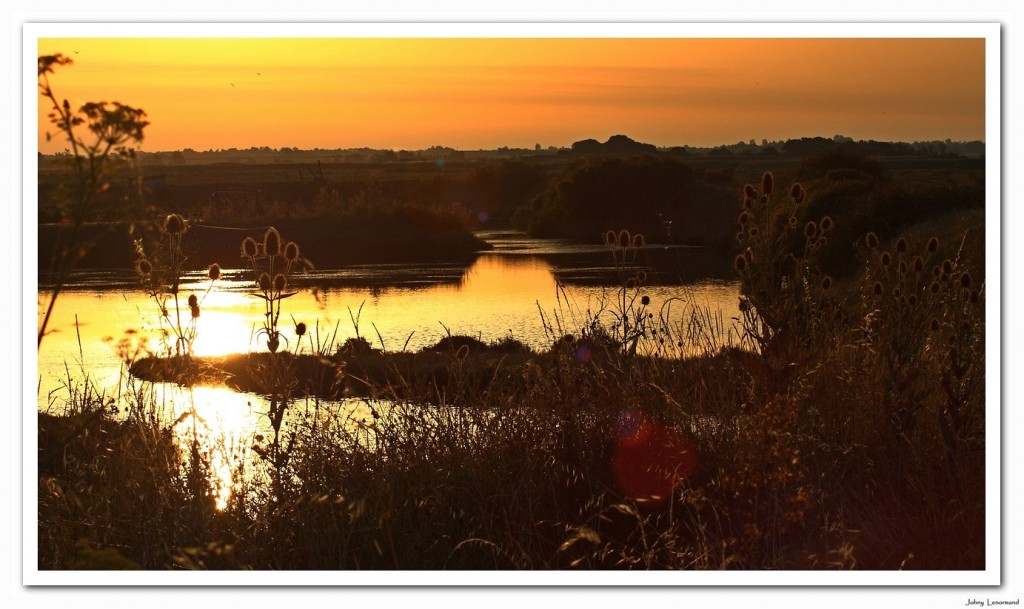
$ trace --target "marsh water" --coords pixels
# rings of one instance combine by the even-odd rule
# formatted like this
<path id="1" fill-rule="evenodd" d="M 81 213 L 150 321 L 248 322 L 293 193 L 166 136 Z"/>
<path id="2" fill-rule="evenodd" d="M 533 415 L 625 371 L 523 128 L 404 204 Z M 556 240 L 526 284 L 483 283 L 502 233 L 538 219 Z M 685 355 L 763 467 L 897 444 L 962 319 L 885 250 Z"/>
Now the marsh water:
<path id="1" fill-rule="evenodd" d="M 595 318 L 608 325 L 627 300 L 648 296 L 648 311 L 681 328 L 695 309 L 712 315 L 722 344 L 735 335 L 739 285 L 723 277 L 720 261 L 703 252 L 651 243 L 627 254 L 604 247 L 536 239 L 505 231 L 480 234 L 493 247 L 469 261 L 414 264 L 379 264 L 310 272 L 294 279 L 296 293 L 282 302 L 281 324 L 284 349 L 305 353 L 361 335 L 373 346 L 387 351 L 416 350 L 435 344 L 449 333 L 468 335 L 487 342 L 512 337 L 539 351 L 547 348 L 562 334 L 573 333 Z M 158 312 L 165 305 L 174 317 L 174 301 L 159 302 L 139 288 L 136 277 L 123 272 L 80 272 L 59 298 L 45 338 L 38 351 L 37 409 L 60 413 L 86 380 L 107 396 L 113 408 L 141 386 L 124 372 L 127 360 L 164 351 Z M 226 268 L 216 283 L 199 273 L 187 276 L 179 294 L 184 317 L 188 318 L 187 296 L 195 293 L 201 306 L 193 348 L 195 355 L 210 356 L 266 350 L 265 340 L 257 331 L 264 319 L 264 301 L 254 295 L 252 270 Z M 177 387 L 146 386 L 170 424 L 192 409 L 221 447 L 244 446 L 246 438 L 265 426 L 265 403 L 259 396 L 235 392 L 222 387 L 196 387 L 187 392 Z M 303 339 L 295 335 L 298 321 L 310 328 Z M 48 298 L 43 279 L 39 291 L 40 310 Z M 354 402 L 341 406 L 351 412 L 365 406 Z"/>

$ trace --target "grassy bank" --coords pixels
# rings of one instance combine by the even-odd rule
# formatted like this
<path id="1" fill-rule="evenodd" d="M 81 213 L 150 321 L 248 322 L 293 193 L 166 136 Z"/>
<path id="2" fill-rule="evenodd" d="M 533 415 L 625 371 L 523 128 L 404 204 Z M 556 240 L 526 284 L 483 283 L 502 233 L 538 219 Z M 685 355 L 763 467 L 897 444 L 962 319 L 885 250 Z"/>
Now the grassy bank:
<path id="1" fill-rule="evenodd" d="M 303 243 L 303 258 L 314 268 L 326 269 L 361 263 L 416 262 L 439 260 L 470 260 L 478 253 L 490 247 L 462 225 L 445 216 L 425 209 L 395 208 L 383 213 L 363 216 L 287 219 L 273 222 L 282 233 Z M 78 269 L 133 269 L 138 256 L 133 245 L 133 235 L 144 235 L 154 230 L 146 224 L 110 223 L 93 223 L 82 226 L 75 252 L 70 253 Z M 260 239 L 269 224 L 263 223 L 207 223 L 196 221 L 191 223 L 182 245 L 188 270 L 202 270 L 216 261 L 229 269 L 240 264 L 239 243 L 247 234 Z M 66 250 L 67 227 L 54 224 L 41 225 L 39 229 L 38 253 L 40 270 L 45 272 Z"/>

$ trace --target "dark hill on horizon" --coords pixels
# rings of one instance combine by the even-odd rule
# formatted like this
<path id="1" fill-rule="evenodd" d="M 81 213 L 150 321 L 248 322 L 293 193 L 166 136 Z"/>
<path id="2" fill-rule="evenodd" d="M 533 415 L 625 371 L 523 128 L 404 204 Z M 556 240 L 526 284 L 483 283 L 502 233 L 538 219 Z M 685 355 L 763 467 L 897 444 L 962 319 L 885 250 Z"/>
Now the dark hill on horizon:
<path id="1" fill-rule="evenodd" d="M 640 143 L 624 135 L 613 135 L 603 144 L 594 139 L 589 139 L 578 141 L 572 144 L 571 150 L 574 154 L 589 155 L 624 155 L 651 154 L 659 152 L 657 147 L 651 144 Z"/>

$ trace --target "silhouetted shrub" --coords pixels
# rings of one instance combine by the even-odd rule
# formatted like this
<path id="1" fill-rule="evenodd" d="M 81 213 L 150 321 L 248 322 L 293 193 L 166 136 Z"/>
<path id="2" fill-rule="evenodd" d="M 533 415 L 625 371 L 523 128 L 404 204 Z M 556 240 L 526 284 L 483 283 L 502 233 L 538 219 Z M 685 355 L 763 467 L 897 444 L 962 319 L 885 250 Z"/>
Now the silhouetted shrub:
<path id="1" fill-rule="evenodd" d="M 726 183 L 726 172 L 706 180 L 689 165 L 671 157 L 644 156 L 631 158 L 594 157 L 574 164 L 552 179 L 547 188 L 513 216 L 513 225 L 535 236 L 567 237 L 597 240 L 608 226 L 618 226 L 648 235 L 651 242 L 691 242 L 697 237 L 703 242 L 711 235 L 714 242 L 724 242 L 731 222 L 731 200 L 717 184 Z"/>
<path id="2" fill-rule="evenodd" d="M 827 176 L 831 179 L 845 179 L 853 175 L 864 174 L 876 179 L 884 177 L 886 173 L 884 166 L 878 161 L 857 153 L 839 148 L 833 148 L 813 154 L 802 161 L 797 172 L 799 178 L 804 180 Z M 829 175 L 835 171 L 834 177 Z"/>

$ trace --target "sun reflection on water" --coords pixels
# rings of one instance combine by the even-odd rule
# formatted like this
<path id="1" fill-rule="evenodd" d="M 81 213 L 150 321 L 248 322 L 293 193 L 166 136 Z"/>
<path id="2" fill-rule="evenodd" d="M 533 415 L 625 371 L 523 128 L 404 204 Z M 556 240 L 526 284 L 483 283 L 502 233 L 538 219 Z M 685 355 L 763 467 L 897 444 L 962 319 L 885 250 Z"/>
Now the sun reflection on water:
<path id="1" fill-rule="evenodd" d="M 330 283 L 316 286 L 316 277 L 284 303 L 281 328 L 284 350 L 309 352 L 333 339 L 335 346 L 358 334 L 387 351 L 416 350 L 434 344 L 449 331 L 491 341 L 511 336 L 538 350 L 549 348 L 552 338 L 540 315 L 556 315 L 570 325 L 614 302 L 615 288 L 589 285 L 567 285 L 557 282 L 551 265 L 539 257 L 484 254 L 459 276 L 446 267 L 431 275 L 430 268 L 401 270 L 409 280 L 398 284 L 361 285 Z M 65 291 L 55 307 L 51 333 L 39 348 L 39 411 L 52 409 L 68 391 L 67 386 L 86 377 L 110 397 L 126 391 L 127 366 L 138 357 L 167 352 L 161 333 L 159 305 L 142 291 L 83 288 Z M 260 396 L 235 392 L 225 387 L 155 385 L 152 398 L 162 408 L 161 424 L 170 425 L 186 459 L 195 443 L 209 464 L 209 482 L 217 508 L 224 509 L 243 480 L 234 479 L 242 459 L 253 458 L 252 446 L 257 436 L 271 437 L 267 402 Z M 183 302 L 194 292 L 202 301 L 192 353 L 197 356 L 218 356 L 267 350 L 253 332 L 263 323 L 264 303 L 250 293 L 251 282 L 234 279 L 242 274 L 227 269 L 210 291 L 208 279 L 183 283 L 179 296 Z M 686 313 L 681 307 L 702 307 L 719 312 L 723 321 L 737 315 L 738 286 L 733 282 L 709 282 L 694 286 L 645 286 L 653 310 L 671 302 L 673 316 Z M 378 430 L 392 421 L 389 404 L 373 404 L 381 417 L 374 418 L 369 404 L 359 400 L 323 404 L 318 416 L 331 417 L 361 442 L 372 443 Z M 311 329 L 301 343 L 295 333 L 293 319 Z"/>
<path id="2" fill-rule="evenodd" d="M 180 388 L 172 389 L 182 397 L 176 401 L 174 435 L 184 454 L 189 454 L 195 442 L 210 467 L 209 481 L 217 509 L 221 510 L 226 508 L 236 484 L 233 474 L 255 436 L 261 430 L 260 413 L 253 407 L 252 396 L 237 393 L 226 388 L 206 387 L 195 387 L 190 389 Z"/>

